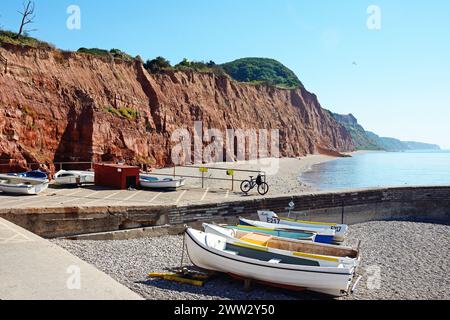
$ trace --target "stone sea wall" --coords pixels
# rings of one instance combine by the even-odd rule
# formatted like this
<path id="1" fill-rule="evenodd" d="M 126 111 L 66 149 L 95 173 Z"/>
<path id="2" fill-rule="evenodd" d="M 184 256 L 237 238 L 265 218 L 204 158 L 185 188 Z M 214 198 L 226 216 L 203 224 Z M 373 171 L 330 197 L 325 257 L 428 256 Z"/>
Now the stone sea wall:
<path id="1" fill-rule="evenodd" d="M 287 212 L 289 202 L 294 201 L 296 208 L 292 216 L 307 220 L 352 224 L 380 220 L 402 220 L 409 219 L 450 223 L 450 187 L 406 187 L 402 188 L 374 189 L 343 192 L 322 192 L 313 194 L 290 197 L 275 197 L 191 206 L 110 207 L 96 208 L 82 207 L 39 209 L 0 209 L 0 216 L 29 230 L 41 236 L 49 238 L 71 236 L 84 234 L 170 225 L 178 229 L 185 224 L 198 227 L 204 222 L 229 223 L 235 224 L 240 216 L 248 218 L 256 218 L 256 210 L 269 209 L 280 213 Z"/>

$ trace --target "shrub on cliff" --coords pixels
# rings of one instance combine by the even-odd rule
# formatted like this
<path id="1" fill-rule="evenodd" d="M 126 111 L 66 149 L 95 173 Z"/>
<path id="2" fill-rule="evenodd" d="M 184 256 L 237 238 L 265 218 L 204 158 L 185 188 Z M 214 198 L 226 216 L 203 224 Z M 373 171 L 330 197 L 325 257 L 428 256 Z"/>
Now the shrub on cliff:
<path id="1" fill-rule="evenodd" d="M 133 57 L 125 52 L 122 51 L 118 49 L 112 49 L 111 48 L 110 53 L 114 58 L 125 60 L 133 60 Z"/>
<path id="2" fill-rule="evenodd" d="M 243 58 L 245 59 L 240 59 L 221 65 L 224 71 L 234 79 L 234 80 L 242 82 L 258 83 L 259 84 L 263 83 L 279 87 L 292 89 L 293 88 L 303 87 L 303 85 L 294 72 L 276 60 L 263 58 Z"/>
<path id="3" fill-rule="evenodd" d="M 162 70 L 171 69 L 172 67 L 169 61 L 162 57 L 160 56 L 152 60 L 147 60 L 147 61 L 144 65 L 145 69 L 150 73 L 155 74 L 161 72 Z"/>
<path id="4" fill-rule="evenodd" d="M 189 60 L 185 58 L 179 64 L 175 65 L 175 69 L 180 70 L 193 70 L 199 72 L 209 73 L 213 73 L 219 76 L 221 76 L 226 75 L 226 74 L 220 65 L 218 65 L 213 61 L 206 62 L 200 61 L 189 61 Z"/>
<path id="5" fill-rule="evenodd" d="M 109 56 L 109 52 L 107 50 L 96 48 L 85 48 L 83 47 L 79 49 L 78 50 L 77 52 L 81 53 L 94 55 L 101 56 Z"/>
<path id="6" fill-rule="evenodd" d="M 7 43 L 17 45 L 23 45 L 32 47 L 37 48 L 54 48 L 54 45 L 37 39 L 29 36 L 26 33 L 23 35 L 18 36 L 16 33 L 9 31 L 4 30 L 0 30 L 0 43 Z"/>
<path id="7" fill-rule="evenodd" d="M 133 60 L 132 56 L 118 49 L 112 49 L 109 51 L 104 49 L 94 48 L 86 48 L 82 47 L 76 52 L 87 54 L 103 57 L 107 57 L 124 60 Z"/>
<path id="8" fill-rule="evenodd" d="M 106 111 L 111 114 L 118 117 L 122 117 L 127 119 L 131 121 L 137 120 L 140 116 L 140 114 L 137 110 L 130 108 L 120 107 L 122 108 L 115 108 L 111 106 L 110 106 L 106 108 Z"/>

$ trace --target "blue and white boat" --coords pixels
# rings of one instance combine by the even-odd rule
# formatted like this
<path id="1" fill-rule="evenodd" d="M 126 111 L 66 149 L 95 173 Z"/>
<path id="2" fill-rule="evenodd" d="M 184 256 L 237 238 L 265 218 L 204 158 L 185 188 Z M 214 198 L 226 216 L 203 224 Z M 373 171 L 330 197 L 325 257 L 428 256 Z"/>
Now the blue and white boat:
<path id="1" fill-rule="evenodd" d="M 288 218 L 280 217 L 273 211 L 258 211 L 258 216 L 261 222 L 277 225 L 288 226 L 302 229 L 307 230 L 317 230 L 319 233 L 322 230 L 331 230 L 335 232 L 334 242 L 343 242 L 348 232 L 348 225 L 331 223 L 318 222 L 297 220 Z"/>
<path id="2" fill-rule="evenodd" d="M 310 232 L 315 234 L 315 242 L 319 243 L 330 244 L 335 241 L 335 231 L 330 229 L 319 228 L 309 227 L 307 226 L 303 227 L 299 227 L 286 225 L 269 223 L 265 222 L 251 220 L 240 218 L 239 220 L 239 224 L 245 226 L 251 226 L 259 228 L 271 229 L 275 231 L 298 232 Z"/>
<path id="3" fill-rule="evenodd" d="M 32 170 L 34 171 L 30 171 L 18 174 L 18 177 L 27 178 L 37 179 L 42 180 L 46 180 L 48 179 L 48 175 L 46 173 L 39 170 Z"/>
<path id="4" fill-rule="evenodd" d="M 237 226 L 226 226 L 225 228 L 234 230 L 238 230 L 242 231 L 259 233 L 273 236 L 278 237 L 296 240 L 311 241 L 315 242 L 316 234 L 311 232 L 301 231 L 288 231 L 278 230 L 275 228 L 267 228 L 257 227 L 251 226 L 239 225 Z"/>

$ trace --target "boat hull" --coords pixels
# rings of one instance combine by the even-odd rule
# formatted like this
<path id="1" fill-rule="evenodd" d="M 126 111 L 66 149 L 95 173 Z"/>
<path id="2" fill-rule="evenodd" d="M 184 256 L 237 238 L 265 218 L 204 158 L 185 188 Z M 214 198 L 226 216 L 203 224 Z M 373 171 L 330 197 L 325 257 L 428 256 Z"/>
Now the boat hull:
<path id="1" fill-rule="evenodd" d="M 313 291 L 323 293 L 335 296 L 339 296 L 348 291 L 354 274 L 354 268 L 336 268 L 316 267 L 282 264 L 277 264 L 244 257 L 216 249 L 211 246 L 207 245 L 208 241 L 207 237 L 214 237 L 214 235 L 203 233 L 189 228 L 186 232 L 186 241 L 188 254 L 193 264 L 200 268 L 213 271 L 231 274 L 248 279 L 272 283 L 278 285 L 300 288 L 304 288 Z M 212 241 L 224 241 L 226 239 L 217 237 Z"/>
<path id="2" fill-rule="evenodd" d="M 305 221 L 279 217 L 277 214 L 271 211 L 258 211 L 258 216 L 261 222 L 268 222 L 266 223 L 285 225 L 301 228 L 312 228 L 318 230 L 331 230 L 335 231 L 334 241 L 339 242 L 343 242 L 348 232 L 348 226 L 346 225 L 340 224 L 324 223 Z"/>
<path id="3" fill-rule="evenodd" d="M 177 179 L 169 178 L 163 179 L 165 178 L 158 178 L 150 176 L 142 175 L 140 177 L 140 186 L 144 188 L 155 189 L 176 189 L 184 186 L 186 181 L 187 180 L 183 178 Z"/>
<path id="4" fill-rule="evenodd" d="M 3 177 L 3 175 L 0 179 L 0 191 L 5 193 L 19 195 L 36 195 L 44 191 L 48 188 L 49 182 L 48 180 L 42 180 L 36 179 L 7 176 Z"/>
<path id="5" fill-rule="evenodd" d="M 95 181 L 95 175 L 93 172 L 75 171 L 58 171 L 60 172 L 56 173 L 54 179 L 56 184 L 61 185 L 74 185 L 93 184 Z"/>

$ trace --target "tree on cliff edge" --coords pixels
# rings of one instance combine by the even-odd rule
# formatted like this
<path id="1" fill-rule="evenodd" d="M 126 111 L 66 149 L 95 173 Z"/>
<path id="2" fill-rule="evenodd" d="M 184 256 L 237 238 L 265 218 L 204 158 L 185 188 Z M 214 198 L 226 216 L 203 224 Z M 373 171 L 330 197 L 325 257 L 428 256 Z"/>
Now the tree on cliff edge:
<path id="1" fill-rule="evenodd" d="M 35 16 L 35 5 L 33 1 L 29 0 L 28 1 L 27 3 L 23 2 L 23 11 L 18 11 L 19 13 L 22 17 L 20 26 L 19 30 L 17 34 L 17 38 L 18 38 L 25 32 L 30 32 L 35 30 L 25 30 L 25 26 L 34 22 Z"/>
<path id="2" fill-rule="evenodd" d="M 170 69 L 171 67 L 171 65 L 169 61 L 164 58 L 160 56 L 152 60 L 147 60 L 147 61 L 144 65 L 145 68 L 151 73 L 158 73 L 165 69 Z"/>

